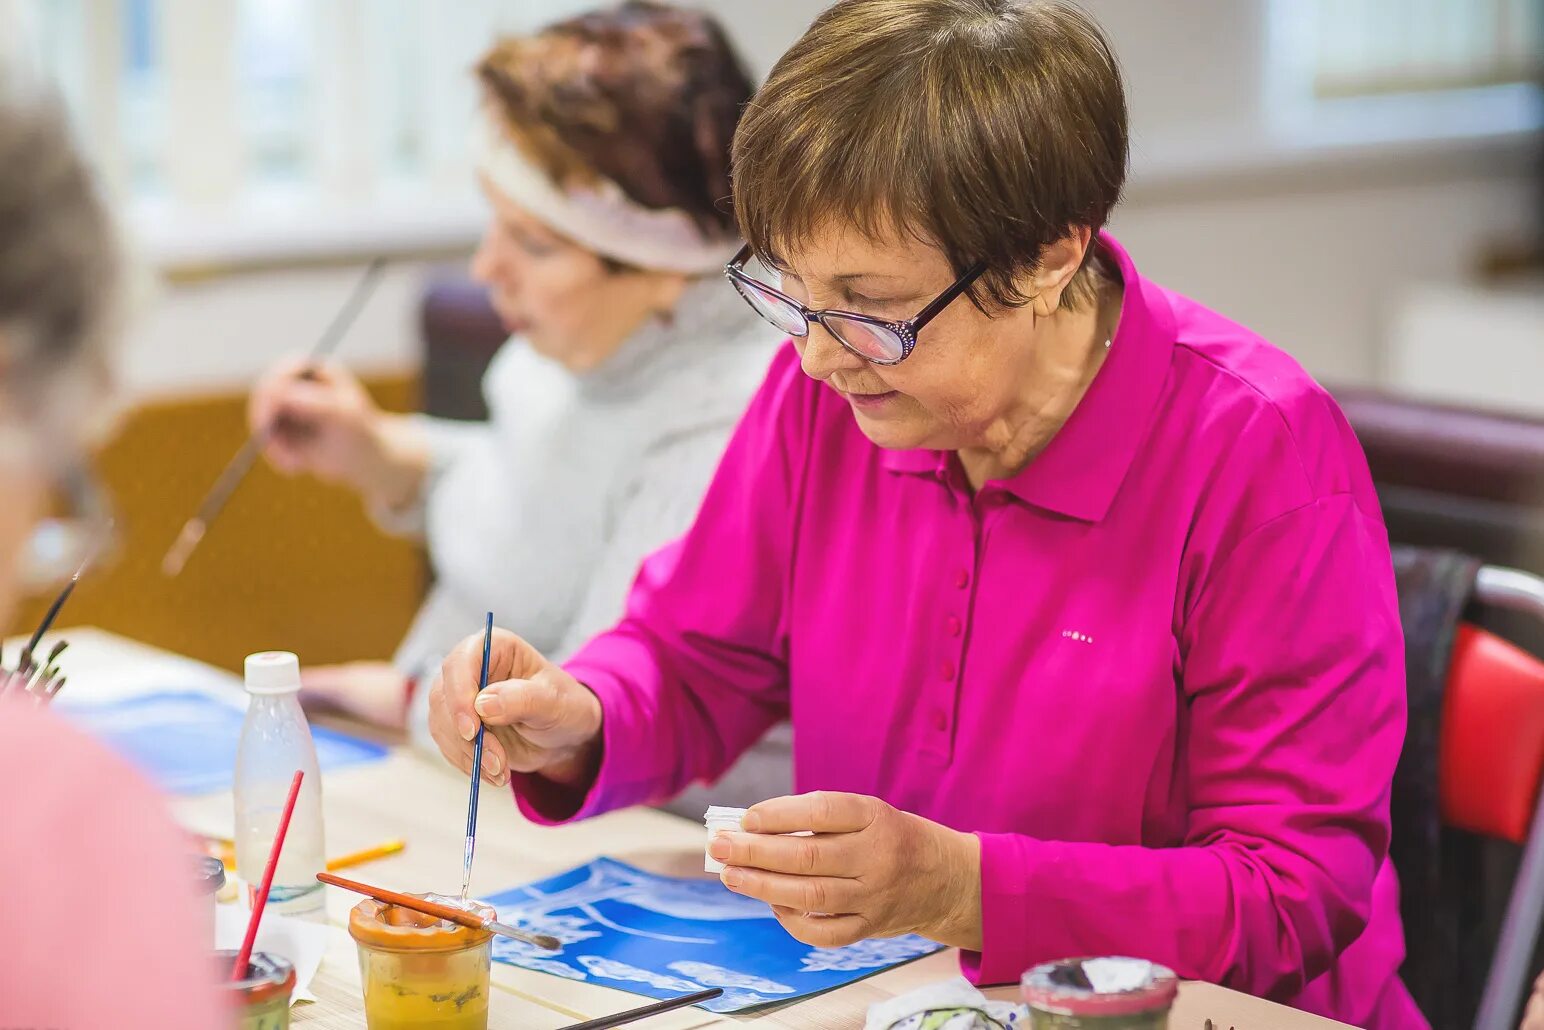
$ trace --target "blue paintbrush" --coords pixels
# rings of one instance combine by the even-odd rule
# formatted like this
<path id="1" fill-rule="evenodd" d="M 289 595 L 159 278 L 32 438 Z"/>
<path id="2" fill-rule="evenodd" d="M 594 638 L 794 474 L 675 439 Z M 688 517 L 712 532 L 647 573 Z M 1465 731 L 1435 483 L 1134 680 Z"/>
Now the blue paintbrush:
<path id="1" fill-rule="evenodd" d="M 479 723 L 474 749 L 463 863 L 463 878 L 461 896 L 463 901 L 467 900 L 474 853 L 485 726 Z M 481 670 L 478 691 L 485 689 L 488 682 L 491 654 L 491 638 L 493 626 L 493 612 L 487 612 Z"/>

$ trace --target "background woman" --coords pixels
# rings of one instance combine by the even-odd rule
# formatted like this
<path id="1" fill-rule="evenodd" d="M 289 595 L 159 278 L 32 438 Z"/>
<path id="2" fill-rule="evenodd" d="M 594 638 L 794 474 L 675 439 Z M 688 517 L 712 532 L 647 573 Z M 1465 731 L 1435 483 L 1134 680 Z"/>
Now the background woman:
<path id="1" fill-rule="evenodd" d="M 383 413 L 344 369 L 331 365 L 316 383 L 298 379 L 299 363 L 277 368 L 257 387 L 250 404 L 253 428 L 277 425 L 267 456 L 283 472 L 309 472 L 354 486 L 389 530 L 425 535 L 436 583 L 393 663 L 361 663 L 309 671 L 307 688 L 382 723 L 402 723 L 410 682 L 437 669 L 441 659 L 490 609 L 545 651 L 562 656 L 619 616 L 627 589 L 643 556 L 686 528 L 730 432 L 771 357 L 775 336 L 722 285 L 722 266 L 739 245 L 729 206 L 729 142 L 751 87 L 720 27 L 704 13 L 634 1 L 499 42 L 477 65 L 487 110 L 477 143 L 479 182 L 493 213 L 471 266 L 513 337 L 494 359 L 484 383 L 491 421 L 479 426 Z M 753 801 L 787 786 L 788 744 L 772 741 L 755 777 L 772 785 L 745 788 Z M 731 781 L 719 793 L 741 796 Z"/>

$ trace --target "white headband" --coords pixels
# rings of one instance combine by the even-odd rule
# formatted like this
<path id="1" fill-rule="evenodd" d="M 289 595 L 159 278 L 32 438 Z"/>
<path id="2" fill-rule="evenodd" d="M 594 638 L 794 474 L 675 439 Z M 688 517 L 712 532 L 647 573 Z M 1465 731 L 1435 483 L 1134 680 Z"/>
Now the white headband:
<path id="1" fill-rule="evenodd" d="M 599 254 L 630 265 L 655 270 L 697 275 L 719 272 L 741 246 L 737 238 L 709 236 L 680 208 L 650 209 L 631 200 L 615 182 L 601 178 L 596 185 L 561 189 L 525 158 L 490 113 L 477 117 L 473 131 L 473 150 L 478 168 L 501 193 L 558 233 Z"/>

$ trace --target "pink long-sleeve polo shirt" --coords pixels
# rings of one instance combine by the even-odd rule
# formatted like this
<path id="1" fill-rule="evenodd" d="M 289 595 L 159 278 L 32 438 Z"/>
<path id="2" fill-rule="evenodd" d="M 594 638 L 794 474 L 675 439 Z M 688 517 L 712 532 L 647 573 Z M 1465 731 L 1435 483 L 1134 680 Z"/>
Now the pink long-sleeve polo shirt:
<path id="1" fill-rule="evenodd" d="M 803 374 L 791 345 L 778 355 L 726 453 L 691 531 L 643 565 L 622 623 L 581 650 L 566 668 L 598 695 L 605 715 L 599 776 L 581 800 L 557 797 L 529 778 L 515 785 L 529 815 L 573 819 L 668 796 L 695 780 L 715 778 L 778 717 L 792 715 L 797 789 L 859 792 L 981 838 L 983 950 L 965 955 L 966 972 L 980 982 L 1007 982 L 1043 959 L 1123 953 L 1362 1026 L 1403 1029 L 1425 1025 L 1396 974 L 1403 952 L 1396 878 L 1387 858 L 1390 784 L 1406 726 L 1402 646 L 1386 531 L 1361 448 L 1335 402 L 1289 357 L 1243 327 L 1141 277 L 1120 244 L 1100 236 L 1124 277 L 1124 307 L 1108 357 L 1068 422 L 1024 471 L 972 493 L 952 452 L 882 450 L 863 436 L 841 397 Z"/>

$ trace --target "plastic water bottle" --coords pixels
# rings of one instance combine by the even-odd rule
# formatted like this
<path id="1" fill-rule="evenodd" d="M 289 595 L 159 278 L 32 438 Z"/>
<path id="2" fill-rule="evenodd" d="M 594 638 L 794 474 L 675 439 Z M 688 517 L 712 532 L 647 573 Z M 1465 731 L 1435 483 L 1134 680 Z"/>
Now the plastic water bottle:
<path id="1" fill-rule="evenodd" d="M 245 683 L 250 699 L 238 747 L 234 781 L 237 872 L 252 895 L 258 890 L 296 769 L 305 773 L 268 898 L 268 909 L 289 915 L 325 918 L 323 885 L 314 878 L 325 866 L 320 774 L 314 742 L 298 697 L 300 686 L 299 662 L 295 653 L 274 651 L 249 655 L 245 662 Z"/>

